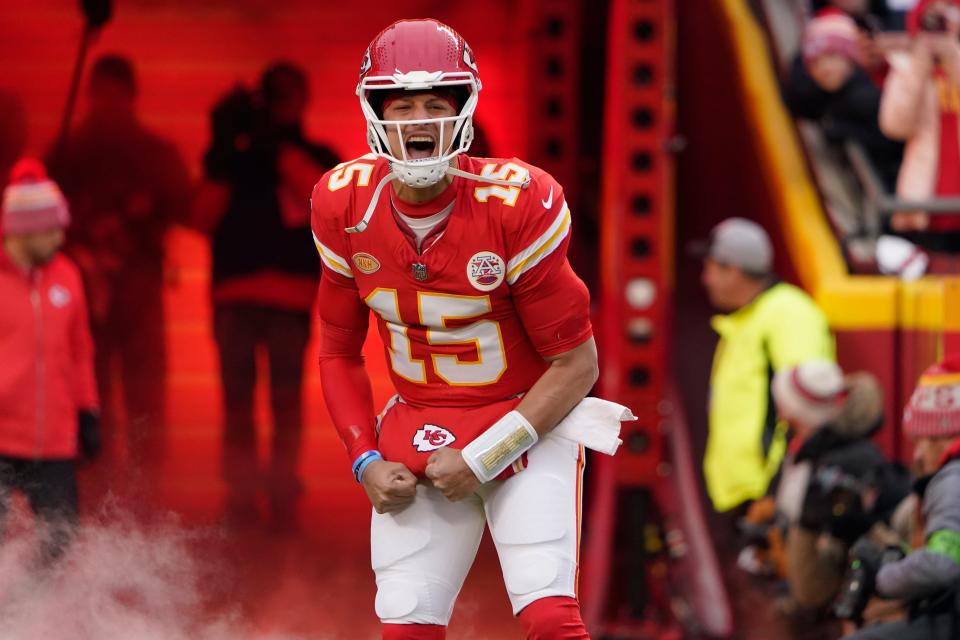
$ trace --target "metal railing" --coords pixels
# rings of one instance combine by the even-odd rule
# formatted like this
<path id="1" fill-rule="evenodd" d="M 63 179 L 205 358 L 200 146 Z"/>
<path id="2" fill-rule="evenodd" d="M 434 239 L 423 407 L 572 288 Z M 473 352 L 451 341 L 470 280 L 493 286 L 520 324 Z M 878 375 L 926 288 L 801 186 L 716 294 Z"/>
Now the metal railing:
<path id="1" fill-rule="evenodd" d="M 960 197 L 947 197 L 916 200 L 900 198 L 888 192 L 867 153 L 859 143 L 848 140 L 845 144 L 845 151 L 854 172 L 861 184 L 864 196 L 864 215 L 869 229 L 871 222 L 878 221 L 899 211 L 920 211 L 932 215 L 960 215 Z"/>

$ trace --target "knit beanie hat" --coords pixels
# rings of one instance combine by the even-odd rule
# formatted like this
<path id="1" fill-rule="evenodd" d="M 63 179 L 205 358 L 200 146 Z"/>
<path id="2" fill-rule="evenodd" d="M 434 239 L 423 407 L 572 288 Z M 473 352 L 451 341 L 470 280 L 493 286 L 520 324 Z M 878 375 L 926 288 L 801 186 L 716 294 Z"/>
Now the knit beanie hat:
<path id="1" fill-rule="evenodd" d="M 69 225 L 70 219 L 68 204 L 56 183 L 49 179 L 43 166 L 38 160 L 31 158 L 23 158 L 12 167 L 9 183 L 3 193 L 1 227 L 4 235 L 17 235 L 58 228 L 64 228 Z"/>
<path id="2" fill-rule="evenodd" d="M 903 427 L 906 434 L 914 438 L 925 437 L 951 437 L 960 436 L 960 358 L 953 357 L 940 362 L 930 367 L 922 374 L 904 413 Z"/>
<path id="3" fill-rule="evenodd" d="M 833 420 L 840 413 L 844 396 L 845 385 L 843 373 L 835 363 L 823 360 L 812 360 L 796 366 L 783 369 L 775 374 L 772 385 L 772 392 L 777 406 L 788 418 L 800 420 L 811 426 L 819 427 Z"/>
<path id="4" fill-rule="evenodd" d="M 802 54 L 805 61 L 811 60 L 821 55 L 830 53 L 843 55 L 856 64 L 862 64 L 862 56 L 859 44 L 860 32 L 855 22 L 849 16 L 838 13 L 831 13 L 816 17 L 809 21 L 804 31 L 802 39 Z"/>

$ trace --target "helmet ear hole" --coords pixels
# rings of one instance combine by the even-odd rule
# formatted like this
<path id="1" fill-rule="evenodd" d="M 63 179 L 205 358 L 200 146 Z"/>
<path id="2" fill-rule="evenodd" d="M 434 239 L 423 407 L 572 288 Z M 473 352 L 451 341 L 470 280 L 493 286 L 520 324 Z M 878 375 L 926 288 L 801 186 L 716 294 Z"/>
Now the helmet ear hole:
<path id="1" fill-rule="evenodd" d="M 459 140 L 455 140 L 453 146 L 455 148 L 459 147 L 465 151 L 470 149 L 474 136 L 474 128 L 472 122 L 472 118 L 468 118 L 464 123 L 462 128 L 458 136 Z"/>

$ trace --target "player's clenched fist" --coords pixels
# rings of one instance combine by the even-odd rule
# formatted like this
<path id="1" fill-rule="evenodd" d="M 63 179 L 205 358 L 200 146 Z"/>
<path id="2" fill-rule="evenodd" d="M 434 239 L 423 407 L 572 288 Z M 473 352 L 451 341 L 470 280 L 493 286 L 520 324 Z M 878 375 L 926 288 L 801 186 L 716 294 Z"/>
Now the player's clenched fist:
<path id="1" fill-rule="evenodd" d="M 409 505 L 415 498 L 417 479 L 402 463 L 379 460 L 369 464 L 362 474 L 362 484 L 367 495 L 376 511 L 381 514 L 400 511 Z"/>
<path id="2" fill-rule="evenodd" d="M 459 501 L 469 496 L 479 487 L 480 483 L 477 477 L 465 462 L 460 450 L 443 447 L 432 454 L 428 459 L 425 472 L 426 476 L 432 481 L 434 486 L 443 493 L 446 498 L 451 501 Z"/>

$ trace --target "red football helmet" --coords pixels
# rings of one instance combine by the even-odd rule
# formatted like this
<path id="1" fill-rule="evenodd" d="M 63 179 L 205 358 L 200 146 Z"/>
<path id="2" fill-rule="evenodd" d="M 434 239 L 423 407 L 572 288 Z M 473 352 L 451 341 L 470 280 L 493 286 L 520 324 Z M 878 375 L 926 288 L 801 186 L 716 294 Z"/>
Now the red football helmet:
<path id="1" fill-rule="evenodd" d="M 446 173 L 452 159 L 469 148 L 473 135 L 472 119 L 481 86 L 478 69 L 470 48 L 461 36 L 449 26 L 433 19 L 397 20 L 373 39 L 362 60 L 357 91 L 368 126 L 368 142 L 373 153 L 390 161 L 392 170 L 398 179 L 413 187 L 427 187 L 440 181 Z M 433 89 L 438 87 L 449 87 L 461 97 L 458 101 L 459 112 L 457 116 L 420 120 L 385 121 L 379 108 L 387 91 L 405 90 L 414 91 Z M 400 158 L 393 156 L 387 138 L 387 127 L 395 127 L 402 140 L 402 126 L 425 123 L 437 124 L 440 128 L 440 137 L 435 156 L 419 159 L 408 158 L 403 144 Z M 443 149 L 445 127 L 453 127 L 451 143 Z"/>

